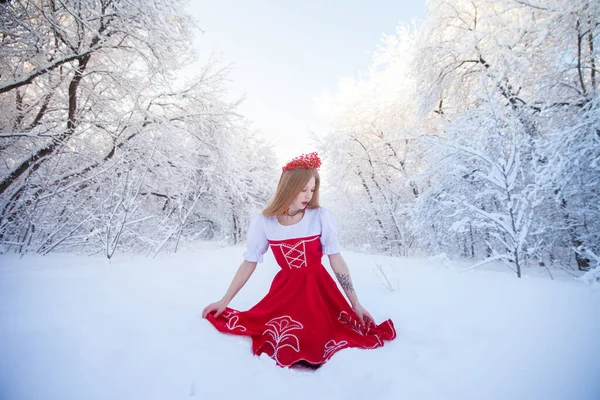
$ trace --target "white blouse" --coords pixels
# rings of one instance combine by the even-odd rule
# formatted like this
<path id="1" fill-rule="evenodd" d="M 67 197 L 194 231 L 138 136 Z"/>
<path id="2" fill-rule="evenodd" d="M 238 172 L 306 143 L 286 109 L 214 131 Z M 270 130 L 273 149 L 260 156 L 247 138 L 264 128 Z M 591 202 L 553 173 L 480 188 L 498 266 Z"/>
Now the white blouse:
<path id="1" fill-rule="evenodd" d="M 287 226 L 280 224 L 276 216 L 268 217 L 261 214 L 254 217 L 251 222 L 248 230 L 247 241 L 247 247 L 244 255 L 244 259 L 251 262 L 262 262 L 264 253 L 268 250 L 269 246 L 268 240 L 283 240 L 320 235 L 320 239 L 322 247 L 322 252 L 327 255 L 339 253 L 340 251 L 337 236 L 337 229 L 334 215 L 329 209 L 321 207 L 314 209 L 306 209 L 303 217 L 298 223 Z"/>

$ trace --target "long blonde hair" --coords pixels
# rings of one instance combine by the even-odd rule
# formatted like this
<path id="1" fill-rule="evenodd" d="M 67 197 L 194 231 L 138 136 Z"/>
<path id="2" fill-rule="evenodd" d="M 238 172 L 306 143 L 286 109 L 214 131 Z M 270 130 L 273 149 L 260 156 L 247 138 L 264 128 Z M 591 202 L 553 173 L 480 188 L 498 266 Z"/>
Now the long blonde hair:
<path id="1" fill-rule="evenodd" d="M 315 191 L 306 208 L 319 208 L 319 194 L 320 178 L 316 169 L 296 168 L 283 171 L 278 184 L 275 195 L 269 205 L 263 210 L 262 214 L 266 216 L 273 216 L 282 215 L 289 205 L 302 190 L 311 178 L 315 177 Z"/>

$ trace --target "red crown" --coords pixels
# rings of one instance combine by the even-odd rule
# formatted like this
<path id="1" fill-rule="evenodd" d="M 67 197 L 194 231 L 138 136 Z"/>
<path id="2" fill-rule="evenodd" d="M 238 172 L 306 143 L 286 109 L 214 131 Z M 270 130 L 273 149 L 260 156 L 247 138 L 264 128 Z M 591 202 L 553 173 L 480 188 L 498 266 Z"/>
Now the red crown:
<path id="1" fill-rule="evenodd" d="M 300 168 L 309 169 L 318 169 L 321 165 L 321 161 L 316 152 L 313 152 L 308 154 L 304 154 L 293 159 L 282 168 L 283 171 Z"/>

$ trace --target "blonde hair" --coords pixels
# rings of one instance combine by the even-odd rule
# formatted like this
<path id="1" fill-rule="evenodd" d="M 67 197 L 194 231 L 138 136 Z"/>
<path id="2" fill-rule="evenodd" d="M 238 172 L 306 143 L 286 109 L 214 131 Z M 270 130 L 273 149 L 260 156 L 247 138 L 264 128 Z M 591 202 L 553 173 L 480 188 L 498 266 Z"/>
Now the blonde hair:
<path id="1" fill-rule="evenodd" d="M 315 191 L 306 208 L 319 208 L 319 195 L 320 177 L 316 169 L 297 168 L 283 171 L 280 178 L 274 197 L 268 206 L 263 210 L 262 214 L 266 216 L 273 216 L 282 215 L 289 205 L 302 190 L 311 178 L 315 177 Z"/>

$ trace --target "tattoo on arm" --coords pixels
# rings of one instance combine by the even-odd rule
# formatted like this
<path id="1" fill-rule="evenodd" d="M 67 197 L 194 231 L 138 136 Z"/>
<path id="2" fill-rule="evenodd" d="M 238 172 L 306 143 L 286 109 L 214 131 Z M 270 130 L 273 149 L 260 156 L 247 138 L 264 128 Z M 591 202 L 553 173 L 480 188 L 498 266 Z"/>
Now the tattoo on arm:
<path id="1" fill-rule="evenodd" d="M 352 283 L 348 274 L 336 273 L 335 274 L 342 288 L 347 291 L 354 291 L 354 289 Z"/>

